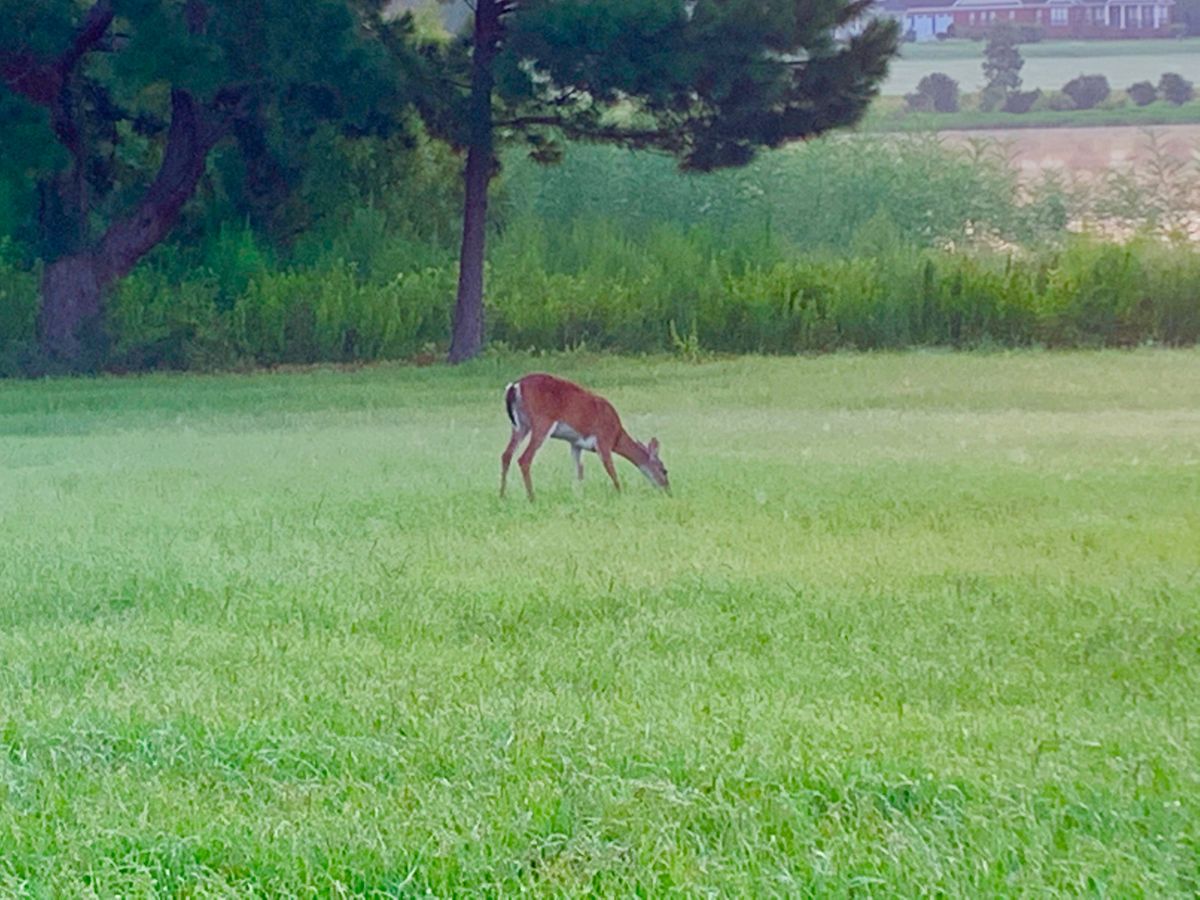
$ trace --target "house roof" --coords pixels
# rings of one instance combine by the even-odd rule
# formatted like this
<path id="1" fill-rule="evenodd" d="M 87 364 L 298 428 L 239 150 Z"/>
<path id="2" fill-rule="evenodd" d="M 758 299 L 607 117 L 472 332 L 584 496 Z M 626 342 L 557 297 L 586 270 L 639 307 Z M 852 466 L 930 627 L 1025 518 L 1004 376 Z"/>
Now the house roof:
<path id="1" fill-rule="evenodd" d="M 1024 8 L 1043 8 L 1051 6 L 1092 6 L 1127 5 L 1131 3 L 1149 3 L 1153 5 L 1175 6 L 1176 0 L 885 0 L 884 8 L 895 13 L 906 13 L 923 12 L 927 13 L 946 12 L 956 10 L 1004 10 Z"/>

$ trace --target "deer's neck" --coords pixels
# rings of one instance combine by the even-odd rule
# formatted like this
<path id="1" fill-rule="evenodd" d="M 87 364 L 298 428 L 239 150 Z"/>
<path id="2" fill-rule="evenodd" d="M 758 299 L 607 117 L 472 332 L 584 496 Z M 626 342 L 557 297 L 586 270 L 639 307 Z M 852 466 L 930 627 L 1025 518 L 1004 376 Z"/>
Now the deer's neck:
<path id="1" fill-rule="evenodd" d="M 641 445 L 629 436 L 627 432 L 622 430 L 613 448 L 614 452 L 627 459 L 640 469 L 644 469 L 649 461 L 649 454 Z"/>

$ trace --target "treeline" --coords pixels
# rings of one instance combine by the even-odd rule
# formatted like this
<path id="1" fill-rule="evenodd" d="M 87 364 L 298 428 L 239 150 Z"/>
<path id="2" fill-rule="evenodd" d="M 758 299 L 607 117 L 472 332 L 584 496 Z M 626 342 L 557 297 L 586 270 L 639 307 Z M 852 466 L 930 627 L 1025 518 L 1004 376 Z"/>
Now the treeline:
<path id="1" fill-rule="evenodd" d="M 705 172 L 746 165 L 760 152 L 857 123 L 876 94 L 898 45 L 898 25 L 851 0 L 828 0 L 819 10 L 790 0 L 551 2 L 475 0 L 469 28 L 450 36 L 428 17 L 400 14 L 391 0 L 306 0 L 302 4 L 245 3 L 240 0 L 39 0 L 0 0 L 0 115 L 4 150 L 0 160 L 0 232 L 38 268 L 37 349 L 47 369 L 76 372 L 108 363 L 120 296 L 138 265 L 166 246 L 187 253 L 231 222 L 246 221 L 279 260 L 297 261 L 292 246 L 321 231 L 324 219 L 357 207 L 329 185 L 367 194 L 384 190 L 396 164 L 376 151 L 381 144 L 409 163 L 413 146 L 430 142 L 455 161 L 461 255 L 447 359 L 459 363 L 480 353 L 484 344 L 483 293 L 489 193 L 504 147 L 518 147 L 547 165 L 560 159 L 570 140 L 669 154 L 683 170 Z M 223 287 L 216 302 L 223 329 L 235 334 L 238 323 L 224 320 L 243 308 Z M 285 314 L 303 321 L 303 307 Z M 840 25 L 853 33 L 835 41 Z M 419 203 L 409 215 L 428 214 Z"/>
<path id="2" fill-rule="evenodd" d="M 1123 346 L 1142 343 L 1189 344 L 1200 340 L 1200 254 L 1191 243 L 1148 236 L 1119 244 L 1085 236 L 1068 237 L 1063 230 L 1074 200 L 1049 184 L 1025 194 L 1004 159 L 982 147 L 958 149 L 930 140 L 837 139 L 773 154 L 748 169 L 711 176 L 680 176 L 670 160 L 600 148 L 575 148 L 564 165 L 549 169 L 512 157 L 494 198 L 487 317 L 494 345 L 548 351 L 582 346 L 625 352 L 796 352 L 929 346 Z M 160 368 L 202 369 L 441 356 L 458 266 L 452 228 L 439 233 L 436 223 L 453 219 L 453 198 L 433 189 L 436 179 L 414 177 L 411 183 L 393 179 L 389 196 L 369 199 L 297 242 L 286 259 L 259 241 L 250 227 L 226 227 L 193 248 L 162 248 L 118 286 L 93 349 L 98 367 L 121 371 Z M 0 331 L 9 336 L 0 353 L 4 373 L 36 370 L 36 275 L 9 258 L 0 263 Z M 408 216 L 418 200 L 429 217 Z"/>
<path id="3" fill-rule="evenodd" d="M 1158 101 L 1177 107 L 1190 103 L 1195 99 L 1194 83 L 1176 73 L 1162 74 L 1157 84 L 1147 81 L 1133 83 L 1120 93 L 1114 93 L 1107 78 L 1101 74 L 1076 76 L 1065 83 L 1059 91 L 1043 92 L 1039 89 L 1028 91 L 1011 91 L 994 100 L 990 108 L 984 108 L 985 95 L 972 98 L 973 108 L 988 112 L 1000 111 L 1019 115 L 1039 111 L 1065 112 L 1101 108 L 1112 110 L 1120 109 L 1131 103 L 1138 107 L 1146 107 Z M 915 91 L 904 98 L 909 112 L 924 113 L 958 113 L 965 108 L 957 81 L 944 73 L 936 72 L 922 78 Z"/>

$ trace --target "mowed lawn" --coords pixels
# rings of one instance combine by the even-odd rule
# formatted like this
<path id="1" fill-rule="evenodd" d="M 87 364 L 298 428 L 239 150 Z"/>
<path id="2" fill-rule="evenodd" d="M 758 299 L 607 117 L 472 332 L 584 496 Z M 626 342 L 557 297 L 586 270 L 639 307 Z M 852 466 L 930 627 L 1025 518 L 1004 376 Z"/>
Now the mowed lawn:
<path id="1" fill-rule="evenodd" d="M 1182 40 L 1151 39 L 1141 40 L 1046 41 L 1018 46 L 1025 63 L 1020 72 L 1024 89 L 1059 90 L 1069 80 L 1083 74 L 1106 75 L 1114 91 L 1123 90 L 1136 82 L 1145 80 L 1157 84 L 1163 73 L 1174 72 L 1189 80 L 1200 81 L 1200 38 Z M 889 66 L 889 76 L 882 88 L 883 95 L 901 95 L 914 91 L 921 78 L 935 72 L 943 72 L 957 80 L 962 91 L 977 91 L 987 83 L 982 71 L 984 41 L 957 40 L 937 43 L 902 44 L 899 58 Z"/>
<path id="2" fill-rule="evenodd" d="M 355 371 L 0 383 L 0 895 L 75 896 L 607 894 L 1183 896 L 1200 891 L 1200 351 L 912 354 L 686 362 L 579 357 L 490 359 L 460 369 L 383 367 Z M 676 496 L 660 496 L 623 460 L 626 494 L 613 494 L 594 455 L 579 493 L 566 445 L 552 441 L 533 466 L 539 503 L 497 498 L 498 458 L 508 434 L 501 393 L 506 380 L 539 367 L 581 379 L 610 395 L 637 438 L 661 437 Z"/>

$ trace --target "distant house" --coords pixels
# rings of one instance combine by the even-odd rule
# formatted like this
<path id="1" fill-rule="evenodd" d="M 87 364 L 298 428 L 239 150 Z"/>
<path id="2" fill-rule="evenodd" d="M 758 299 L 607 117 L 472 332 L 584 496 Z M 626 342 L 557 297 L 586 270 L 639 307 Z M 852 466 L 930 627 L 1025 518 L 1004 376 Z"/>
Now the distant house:
<path id="1" fill-rule="evenodd" d="M 886 0 L 882 11 L 901 21 L 902 30 L 911 40 L 926 41 L 942 36 L 964 37 L 982 34 L 993 26 L 1002 22 L 1038 28 L 1046 38 L 1122 38 L 1168 36 L 1176 0 L 1149 0 L 1145 2 L 1129 2 L 1125 0 Z"/>

